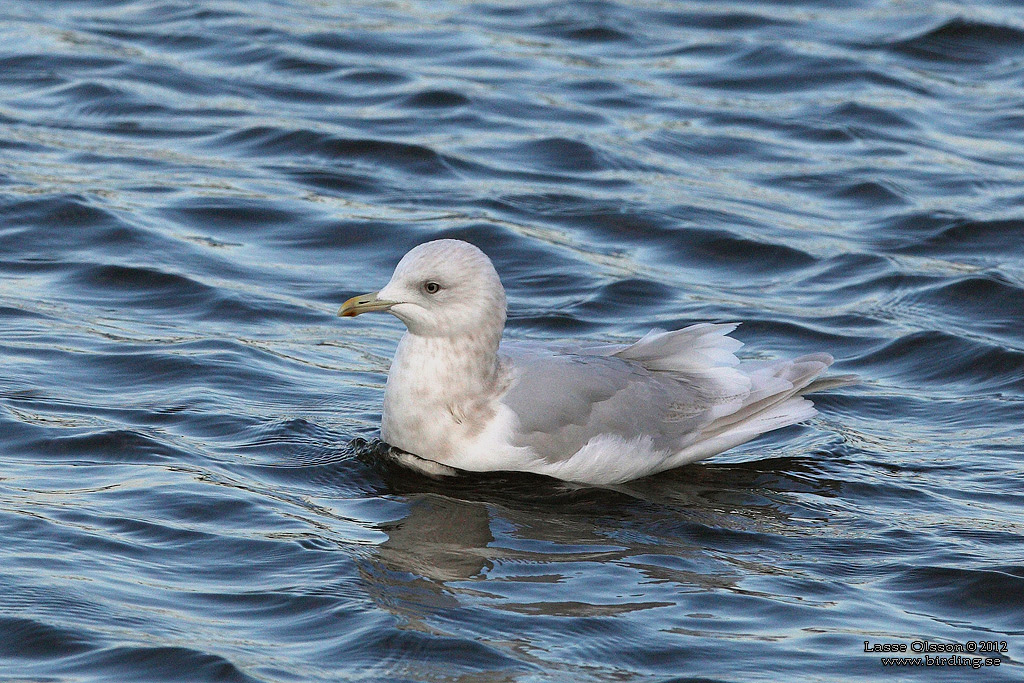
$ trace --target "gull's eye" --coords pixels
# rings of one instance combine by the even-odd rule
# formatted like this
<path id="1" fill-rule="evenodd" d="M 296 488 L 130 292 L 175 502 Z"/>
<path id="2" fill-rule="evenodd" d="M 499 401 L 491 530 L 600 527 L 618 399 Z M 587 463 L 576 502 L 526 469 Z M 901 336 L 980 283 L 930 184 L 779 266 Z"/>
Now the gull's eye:
<path id="1" fill-rule="evenodd" d="M 424 291 L 429 294 L 434 294 L 438 292 L 442 287 L 436 282 L 432 281 L 427 281 L 423 286 Z"/>

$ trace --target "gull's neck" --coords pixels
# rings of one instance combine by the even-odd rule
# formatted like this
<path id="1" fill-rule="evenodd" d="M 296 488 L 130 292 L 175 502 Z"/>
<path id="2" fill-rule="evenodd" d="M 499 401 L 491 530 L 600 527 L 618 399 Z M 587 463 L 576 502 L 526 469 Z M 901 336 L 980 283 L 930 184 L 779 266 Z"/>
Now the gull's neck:
<path id="1" fill-rule="evenodd" d="M 481 392 L 492 388 L 499 370 L 498 348 L 500 341 L 500 331 L 497 335 L 480 332 L 455 336 L 423 336 L 406 332 L 399 343 L 389 376 L 389 383 L 396 370 L 403 382 L 412 380 L 427 385 L 420 388 L 427 393 L 432 393 L 431 385 L 454 397 L 479 396 Z"/>

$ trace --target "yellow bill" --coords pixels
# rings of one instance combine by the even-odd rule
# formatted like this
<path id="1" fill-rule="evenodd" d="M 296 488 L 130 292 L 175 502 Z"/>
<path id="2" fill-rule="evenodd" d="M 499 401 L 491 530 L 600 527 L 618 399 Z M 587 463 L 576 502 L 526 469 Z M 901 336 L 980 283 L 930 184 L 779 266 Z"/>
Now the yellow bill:
<path id="1" fill-rule="evenodd" d="M 396 304 L 397 302 L 382 299 L 378 298 L 378 291 L 352 297 L 343 303 L 338 313 L 339 316 L 349 317 L 353 317 L 362 313 L 380 311 L 386 311 Z"/>

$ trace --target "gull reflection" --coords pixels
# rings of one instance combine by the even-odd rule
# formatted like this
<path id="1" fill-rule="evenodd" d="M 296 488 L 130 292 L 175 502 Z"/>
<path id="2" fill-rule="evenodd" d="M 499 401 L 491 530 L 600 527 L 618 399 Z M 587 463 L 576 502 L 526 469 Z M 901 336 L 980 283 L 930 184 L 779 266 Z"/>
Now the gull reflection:
<path id="1" fill-rule="evenodd" d="M 409 501 L 409 513 L 403 519 L 384 525 L 382 529 L 389 538 L 378 547 L 378 559 L 392 571 L 402 571 L 421 576 L 441 583 L 478 577 L 491 566 L 487 547 L 493 540 L 487 507 L 481 503 L 459 500 L 433 494 L 424 494 Z"/>
<path id="2" fill-rule="evenodd" d="M 737 580 L 750 572 L 773 576 L 781 572 L 764 546 L 787 536 L 800 545 L 829 521 L 828 505 L 807 505 L 808 493 L 822 503 L 835 496 L 839 486 L 801 459 L 773 458 L 768 467 L 744 463 L 703 466 L 610 489 L 575 486 L 545 478 L 512 474 L 431 478 L 413 475 L 403 468 L 383 468 L 386 491 L 405 506 L 405 515 L 378 527 L 388 538 L 374 549 L 364 567 L 364 577 L 376 601 L 410 626 L 438 632 L 432 617 L 452 609 L 471 609 L 483 599 L 488 607 L 510 614 L 588 617 L 620 615 L 676 606 L 682 593 L 752 593 Z M 640 594 L 625 596 L 616 590 L 606 594 L 595 587 L 603 581 L 612 588 L 628 574 L 647 588 Z"/>

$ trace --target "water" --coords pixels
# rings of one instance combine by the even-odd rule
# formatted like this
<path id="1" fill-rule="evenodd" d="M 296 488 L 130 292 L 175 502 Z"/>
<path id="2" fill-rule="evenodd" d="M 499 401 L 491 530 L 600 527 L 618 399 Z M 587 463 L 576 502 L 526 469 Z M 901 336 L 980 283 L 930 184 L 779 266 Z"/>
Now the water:
<path id="1" fill-rule="evenodd" d="M 1024 465 L 1024 12 L 1017 3 L 849 2 L 323 2 L 292 0 L 27 2 L 0 1 L 0 679 L 38 681 L 701 681 L 1022 680 L 1024 653 Z M 737 333 L 751 358 L 828 351 L 865 382 L 820 396 L 820 418 L 764 437 L 721 457 L 609 491 L 508 474 L 434 482 L 391 465 L 376 438 L 385 372 L 402 326 L 389 316 L 334 317 L 344 298 L 379 287 L 408 247 L 439 236 L 469 239 L 493 256 L 509 293 L 511 338 L 616 340 L 703 320 L 746 321 Z M 862 643 L 1006 641 L 999 668 L 885 667 Z"/>

